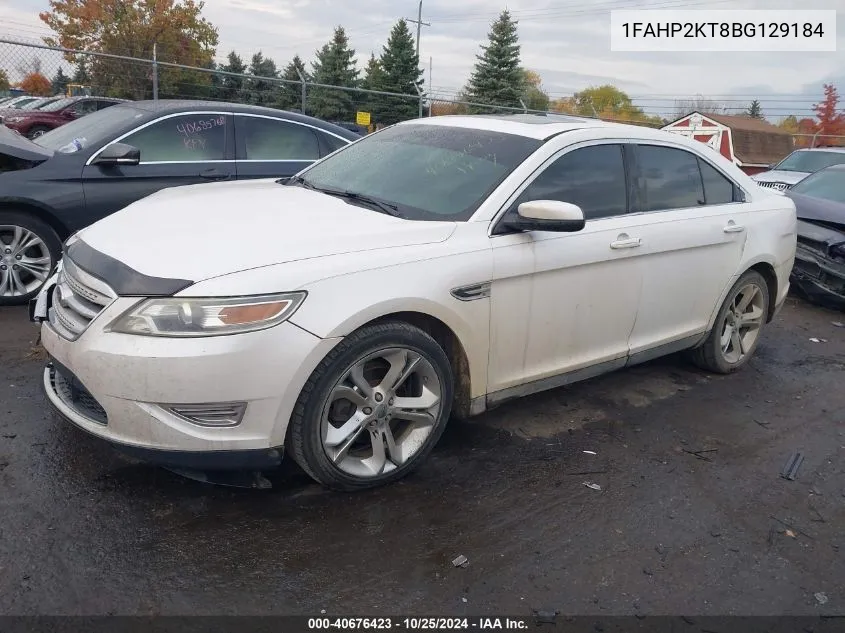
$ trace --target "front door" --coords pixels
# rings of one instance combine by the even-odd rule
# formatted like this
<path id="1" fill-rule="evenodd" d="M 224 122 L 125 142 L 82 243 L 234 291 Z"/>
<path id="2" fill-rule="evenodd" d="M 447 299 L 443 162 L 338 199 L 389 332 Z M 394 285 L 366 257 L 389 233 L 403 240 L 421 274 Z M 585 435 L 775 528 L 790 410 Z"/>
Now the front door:
<path id="1" fill-rule="evenodd" d="M 89 163 L 83 170 L 83 183 L 88 221 L 95 221 L 161 189 L 177 186 L 233 179 L 235 175 L 233 155 L 232 115 L 219 112 L 194 112 L 164 117 L 148 124 L 116 140 L 137 147 L 140 152 L 140 164 L 124 166 L 101 166 Z M 96 158 L 96 153 L 89 162 Z"/>
<path id="2" fill-rule="evenodd" d="M 531 200 L 558 200 L 580 205 L 587 220 L 585 229 L 575 233 L 532 232 L 496 234 L 492 237 L 494 268 L 491 292 L 491 336 L 488 381 L 491 401 L 526 384 L 555 386 L 563 373 L 601 371 L 625 364 L 628 352 L 628 339 L 636 320 L 642 276 L 639 253 L 631 234 L 631 217 L 627 215 L 630 184 L 626 176 L 624 149 L 620 143 L 603 143 L 570 147 L 552 158 L 518 196 L 507 213 L 513 213 L 520 202 Z"/>

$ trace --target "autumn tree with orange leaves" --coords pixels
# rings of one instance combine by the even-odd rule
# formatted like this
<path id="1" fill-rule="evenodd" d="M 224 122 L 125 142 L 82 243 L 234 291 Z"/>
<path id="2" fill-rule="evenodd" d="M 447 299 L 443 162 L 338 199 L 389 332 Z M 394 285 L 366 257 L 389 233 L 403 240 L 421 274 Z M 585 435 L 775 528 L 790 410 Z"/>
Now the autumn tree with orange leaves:
<path id="1" fill-rule="evenodd" d="M 217 29 L 201 15 L 205 3 L 192 0 L 49 0 L 50 10 L 41 13 L 39 18 L 59 36 L 44 38 L 48 45 L 152 60 L 154 44 L 159 61 L 202 67 L 212 66 L 218 39 Z M 90 58 L 89 72 L 96 92 L 112 96 L 138 99 L 149 98 L 152 93 L 151 64 L 104 58 Z M 208 74 L 169 68 L 159 68 L 160 96 L 199 96 L 190 88 L 210 84 Z M 83 61 L 71 53 L 66 58 L 73 63 Z M 193 94 L 178 94 L 188 89 Z"/>
<path id="2" fill-rule="evenodd" d="M 819 134 L 819 144 L 832 145 L 843 145 L 843 139 L 829 137 L 845 136 L 845 114 L 837 108 L 840 100 L 836 86 L 829 84 L 824 84 L 824 100 L 812 106 L 818 120 L 816 130 Z"/>
<path id="3" fill-rule="evenodd" d="M 32 72 L 25 76 L 23 80 L 19 83 L 19 88 L 29 95 L 44 97 L 51 96 L 52 92 L 52 82 L 45 76 L 38 72 Z"/>

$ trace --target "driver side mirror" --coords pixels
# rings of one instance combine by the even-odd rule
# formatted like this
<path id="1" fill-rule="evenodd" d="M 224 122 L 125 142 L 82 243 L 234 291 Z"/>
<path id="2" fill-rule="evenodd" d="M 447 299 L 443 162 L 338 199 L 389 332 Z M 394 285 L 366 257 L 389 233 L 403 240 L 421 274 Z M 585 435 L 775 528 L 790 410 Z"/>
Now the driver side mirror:
<path id="1" fill-rule="evenodd" d="M 133 146 L 121 143 L 115 143 L 106 147 L 92 163 L 96 165 L 105 166 L 103 167 L 122 165 L 138 165 L 140 161 L 140 150 Z"/>
<path id="2" fill-rule="evenodd" d="M 582 230 L 586 224 L 583 212 L 579 206 L 565 202 L 550 200 L 537 200 L 523 203 L 519 205 L 515 214 L 511 214 L 505 219 L 504 226 L 510 229 L 520 231 L 537 231 L 576 232 Z"/>

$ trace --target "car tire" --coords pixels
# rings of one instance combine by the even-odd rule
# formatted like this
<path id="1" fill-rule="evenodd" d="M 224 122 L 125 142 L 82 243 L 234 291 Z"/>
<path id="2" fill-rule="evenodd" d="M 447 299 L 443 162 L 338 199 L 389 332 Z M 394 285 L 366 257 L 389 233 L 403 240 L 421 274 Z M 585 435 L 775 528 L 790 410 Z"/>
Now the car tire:
<path id="1" fill-rule="evenodd" d="M 50 131 L 51 131 L 51 128 L 46 126 L 34 126 L 27 132 L 26 137 L 31 140 L 33 140 Z"/>
<path id="2" fill-rule="evenodd" d="M 332 350 L 313 372 L 300 394 L 290 421 L 286 449 L 299 466 L 316 481 L 331 489 L 349 491 L 377 487 L 400 479 L 412 471 L 425 459 L 439 439 L 450 416 L 454 390 L 452 369 L 446 353 L 429 334 L 405 322 L 387 322 L 363 327 L 347 337 Z M 400 384 L 391 387 L 395 379 Z"/>
<path id="3" fill-rule="evenodd" d="M 60 258 L 62 245 L 60 239 L 54 230 L 42 220 L 25 213 L 0 211 L 0 306 L 24 304 L 36 295 Z"/>
<path id="4" fill-rule="evenodd" d="M 718 313 L 713 327 L 704 343 L 691 351 L 690 356 L 694 364 L 703 369 L 720 374 L 729 374 L 741 369 L 751 358 L 759 342 L 761 333 L 767 321 L 769 306 L 769 289 L 765 278 L 757 271 L 748 271 L 740 277 L 728 293 Z"/>

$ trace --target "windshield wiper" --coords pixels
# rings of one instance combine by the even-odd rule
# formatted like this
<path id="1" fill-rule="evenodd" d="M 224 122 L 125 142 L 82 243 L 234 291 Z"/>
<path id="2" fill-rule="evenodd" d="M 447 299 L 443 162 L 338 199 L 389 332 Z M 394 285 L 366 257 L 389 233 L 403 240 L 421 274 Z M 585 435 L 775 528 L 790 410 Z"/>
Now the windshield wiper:
<path id="1" fill-rule="evenodd" d="M 312 188 L 325 194 L 361 203 L 377 209 L 393 217 L 399 218 L 403 217 L 398 211 L 398 206 L 366 195 L 346 190 L 339 190 L 323 188 L 319 188 L 311 185 Z"/>
<path id="2" fill-rule="evenodd" d="M 296 176 L 289 178 L 281 178 L 275 182 L 278 184 L 291 185 L 301 185 L 306 188 L 311 189 L 316 189 L 312 184 L 308 182 L 301 176 Z"/>

